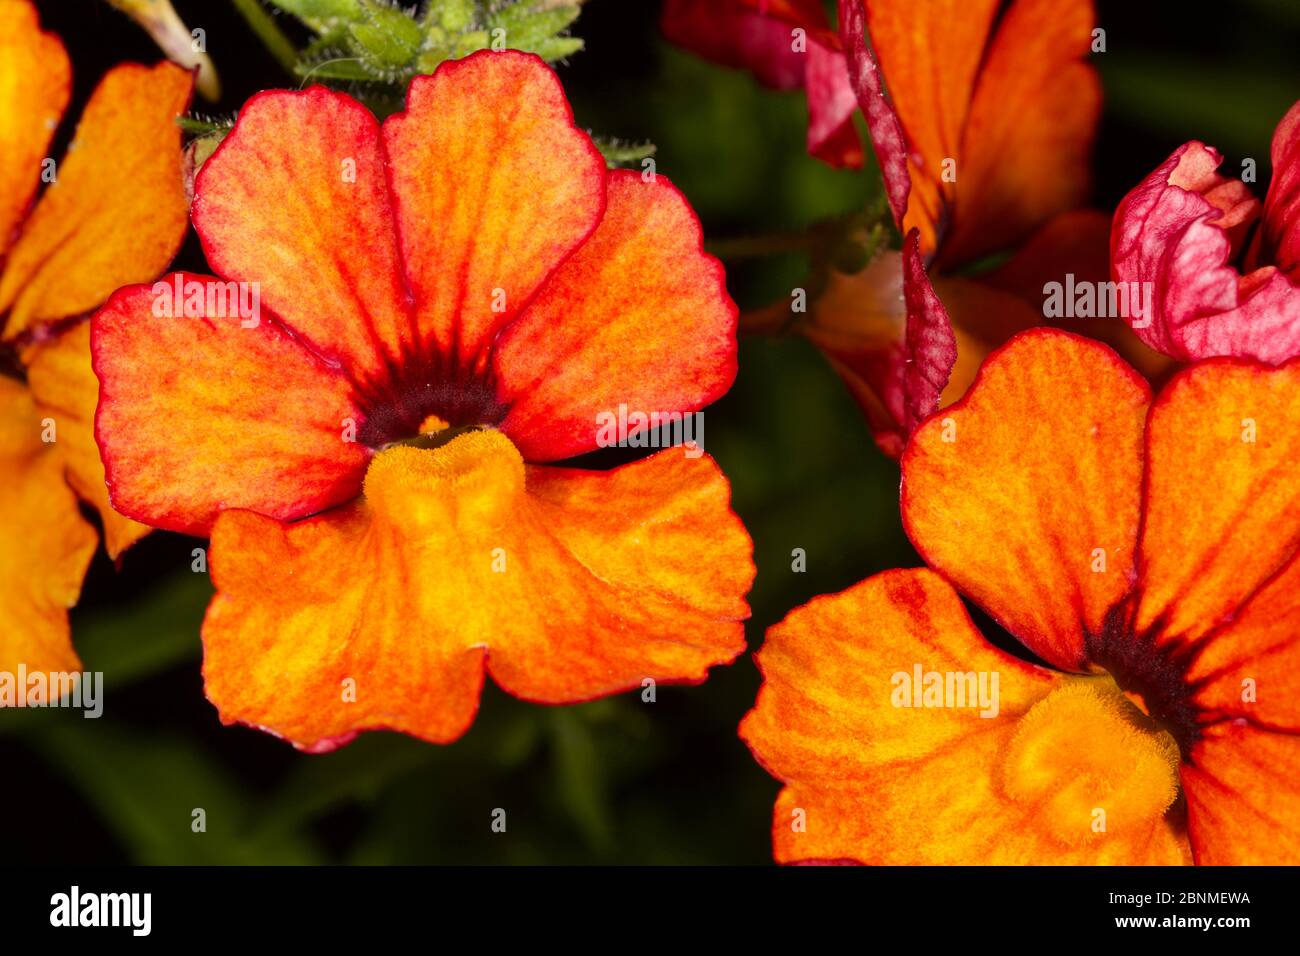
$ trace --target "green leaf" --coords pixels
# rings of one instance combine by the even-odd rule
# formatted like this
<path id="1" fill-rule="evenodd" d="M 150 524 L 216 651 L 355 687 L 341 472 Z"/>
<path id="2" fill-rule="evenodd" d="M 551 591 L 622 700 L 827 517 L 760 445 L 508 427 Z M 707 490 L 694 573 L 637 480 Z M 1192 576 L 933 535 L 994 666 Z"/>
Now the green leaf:
<path id="1" fill-rule="evenodd" d="M 64 719 L 47 727 L 32 741 L 36 750 L 78 790 L 127 849 L 135 863 L 153 865 L 199 864 L 236 865 L 313 864 L 323 862 L 320 853 L 301 835 L 279 831 L 252 833 L 247 824 L 259 796 L 230 776 L 190 741 L 176 735 L 127 731 L 100 720 L 87 720 L 62 712 Z M 196 811 L 202 811 L 205 832 L 195 832 Z"/>
<path id="2" fill-rule="evenodd" d="M 372 801 L 387 786 L 417 768 L 433 762 L 438 756 L 438 751 L 427 743 L 404 735 L 371 733 L 363 735 L 346 747 L 332 753 L 316 756 L 298 763 L 294 770 L 257 815 L 255 833 L 268 838 L 274 834 L 291 832 L 311 820 L 345 803 Z"/>
<path id="3" fill-rule="evenodd" d="M 356 21 L 362 18 L 362 0 L 268 0 L 275 6 L 297 17 L 313 29 L 322 32 L 340 23 Z"/>
<path id="4" fill-rule="evenodd" d="M 608 806 L 607 787 L 591 729 L 581 715 L 580 707 L 555 707 L 548 712 L 557 794 L 562 805 L 591 848 L 602 852 L 608 850 L 612 842 L 612 829 Z"/>
<path id="5" fill-rule="evenodd" d="M 201 653 L 200 629 L 206 607 L 214 591 L 206 574 L 184 571 L 169 578 L 144 598 L 123 608 L 97 609 L 83 615 L 73 612 L 73 638 L 87 671 L 103 671 L 106 687 L 112 690 L 179 664 L 198 659 Z"/>

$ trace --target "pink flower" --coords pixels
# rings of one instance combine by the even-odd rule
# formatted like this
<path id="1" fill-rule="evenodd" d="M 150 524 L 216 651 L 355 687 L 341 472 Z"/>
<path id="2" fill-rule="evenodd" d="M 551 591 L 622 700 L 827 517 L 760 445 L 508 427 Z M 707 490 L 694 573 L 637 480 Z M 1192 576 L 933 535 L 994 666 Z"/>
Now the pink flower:
<path id="1" fill-rule="evenodd" d="M 1111 242 L 1112 271 L 1117 282 L 1138 283 L 1145 307 L 1128 320 L 1139 336 L 1150 346 L 1179 360 L 1192 361 L 1213 356 L 1242 356 L 1277 364 L 1300 354 L 1300 105 L 1298 101 L 1281 121 L 1274 134 L 1271 155 L 1274 179 L 1262 204 L 1242 180 L 1222 176 L 1216 171 L 1223 159 L 1215 149 L 1195 140 L 1184 144 L 1120 203 L 1113 222 Z"/>

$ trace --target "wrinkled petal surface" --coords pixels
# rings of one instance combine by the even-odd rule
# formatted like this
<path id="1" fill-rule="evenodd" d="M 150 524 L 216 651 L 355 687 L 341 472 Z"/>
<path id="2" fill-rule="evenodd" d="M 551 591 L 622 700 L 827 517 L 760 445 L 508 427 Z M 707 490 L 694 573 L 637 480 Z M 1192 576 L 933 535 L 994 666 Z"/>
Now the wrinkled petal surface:
<path id="1" fill-rule="evenodd" d="M 758 659 L 765 678 L 756 706 L 741 724 L 741 734 L 760 761 L 786 785 L 777 802 L 772 828 L 777 861 L 852 860 L 872 864 L 1181 862 L 1186 842 L 1158 810 L 1142 815 L 1113 814 L 1106 834 L 1091 832 L 1089 809 L 1101 803 L 1151 811 L 1151 797 L 1170 797 L 1172 781 L 1166 764 L 1130 761 L 1122 745 L 1135 743 L 1144 756 L 1151 746 L 1113 717 L 1089 686 L 1095 681 L 1071 679 L 1021 661 L 983 642 L 952 587 L 932 571 L 886 571 L 838 595 L 817 598 L 771 629 Z M 988 690 L 997 674 L 997 710 L 954 696 L 947 706 L 925 706 L 922 692 L 906 682 L 921 673 L 969 675 Z M 1070 718 L 1089 708 L 1103 719 L 1086 734 Z M 1115 784 L 1115 770 L 1137 772 L 1138 785 Z"/>
<path id="2" fill-rule="evenodd" d="M 1184 362 L 1216 356 L 1241 356 L 1276 363 L 1300 354 L 1300 289 L 1286 273 L 1269 264 L 1243 276 L 1231 265 L 1238 232 L 1258 214 L 1258 203 L 1239 180 L 1226 179 L 1215 172 L 1222 159 L 1216 151 L 1196 141 L 1185 144 L 1122 200 L 1114 216 L 1111 245 L 1112 268 L 1116 280 L 1149 290 L 1147 309 L 1128 317 L 1136 334 L 1154 349 Z"/>
<path id="3" fill-rule="evenodd" d="M 605 474 L 527 466 L 503 433 L 489 430 L 467 433 L 436 449 L 397 447 L 378 455 L 367 474 L 362 500 L 290 526 L 240 510 L 223 512 L 213 532 L 213 573 L 218 592 L 204 625 L 206 690 L 224 718 L 266 728 L 307 749 L 329 749 L 365 729 L 390 728 L 442 743 L 460 736 L 473 719 L 485 667 L 505 690 L 527 699 L 550 703 L 575 702 L 643 685 L 641 681 L 700 681 L 710 666 L 730 660 L 743 649 L 744 594 L 754 576 L 748 537 L 728 508 L 728 487 L 712 461 L 671 450 Z"/>

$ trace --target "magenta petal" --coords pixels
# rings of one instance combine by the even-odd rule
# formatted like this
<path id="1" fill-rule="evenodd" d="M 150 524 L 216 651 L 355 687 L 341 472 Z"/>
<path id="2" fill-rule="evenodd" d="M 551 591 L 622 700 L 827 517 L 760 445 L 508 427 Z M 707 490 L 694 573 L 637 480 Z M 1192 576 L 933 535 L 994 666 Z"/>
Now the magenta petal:
<path id="1" fill-rule="evenodd" d="M 1114 279 L 1141 293 L 1145 308 L 1133 309 L 1124 317 L 1148 346 L 1184 362 L 1219 355 L 1248 357 L 1276 364 L 1300 354 L 1300 288 L 1274 266 L 1259 268 L 1244 277 L 1230 264 L 1237 227 L 1245 227 L 1259 208 L 1240 181 L 1223 178 L 1214 172 L 1222 159 L 1215 150 L 1193 140 L 1179 149 L 1121 202 L 1112 223 L 1111 260 Z"/>
<path id="2" fill-rule="evenodd" d="M 1264 245 L 1271 262 L 1294 280 L 1300 281 L 1300 102 L 1296 102 L 1276 128 L 1271 148 L 1272 178 L 1265 205 Z"/>
<path id="3" fill-rule="evenodd" d="M 864 7 L 860 0 L 839 0 L 840 31 L 845 48 L 848 72 L 857 99 L 866 119 L 876 157 L 882 172 L 889 201 L 897 225 L 901 230 L 910 192 L 910 175 L 907 168 L 907 148 L 901 123 L 893 108 L 884 95 L 879 68 L 868 45 Z"/>
<path id="4" fill-rule="evenodd" d="M 902 370 L 902 415 L 900 420 L 907 435 L 923 420 L 938 409 L 940 397 L 948 382 L 957 357 L 956 339 L 947 312 L 931 285 L 919 248 L 919 230 L 914 227 L 906 236 L 902 250 L 903 286 L 906 315 L 904 346 L 905 365 Z"/>
<path id="5" fill-rule="evenodd" d="M 808 151 L 812 155 L 836 167 L 861 168 L 863 160 L 863 151 L 858 133 L 853 124 L 853 116 L 859 105 L 851 83 L 846 58 L 842 52 L 810 41 L 807 56 L 806 89 L 809 108 Z"/>
<path id="6" fill-rule="evenodd" d="M 842 54 L 817 0 L 803 0 L 772 11 L 762 0 L 666 0 L 661 17 L 661 29 L 668 40 L 709 60 L 753 73 L 764 85 L 781 90 L 805 89 L 809 108 L 808 152 L 832 166 L 860 168 L 864 152 L 851 118 L 857 106 Z M 802 31 L 802 47 L 796 50 L 796 31 Z"/>
<path id="7" fill-rule="evenodd" d="M 805 54 L 794 52 L 791 42 L 791 26 L 781 20 L 747 9 L 743 3 L 717 2 L 710 0 L 667 0 L 662 10 L 661 28 L 667 40 L 710 61 L 726 66 L 750 71 L 766 86 L 784 91 L 803 87 L 807 64 Z"/>

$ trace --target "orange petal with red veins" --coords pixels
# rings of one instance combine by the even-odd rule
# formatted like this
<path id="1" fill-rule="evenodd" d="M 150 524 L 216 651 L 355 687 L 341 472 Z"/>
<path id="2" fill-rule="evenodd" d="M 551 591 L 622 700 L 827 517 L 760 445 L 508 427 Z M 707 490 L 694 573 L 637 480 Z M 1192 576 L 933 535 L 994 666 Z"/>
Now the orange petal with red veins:
<path id="1" fill-rule="evenodd" d="M 877 575 L 839 594 L 817 598 L 771 629 L 757 658 L 765 678 L 756 706 L 741 723 L 741 735 L 764 766 L 787 784 L 777 803 L 772 827 L 776 860 L 854 860 L 869 864 L 1180 862 L 1185 841 L 1154 805 L 1174 797 L 1173 768 L 1161 759 L 1151 762 L 1151 745 L 1117 722 L 1092 689 L 1093 680 L 1073 680 L 1016 659 L 986 643 L 971 622 L 957 594 L 938 574 L 925 570 L 897 570 Z M 934 674 L 944 689 L 948 674 L 963 675 L 962 697 L 935 697 L 924 707 L 928 675 Z M 1092 833 L 1089 809 L 1108 796 L 1118 805 L 1105 834 Z M 1123 747 L 1096 745 L 1097 733 L 1110 734 L 1105 743 L 1136 743 L 1146 759 L 1130 763 Z M 1136 769 L 1138 778 L 1117 786 L 1098 770 Z M 1094 713 L 1102 719 L 1085 728 L 1074 725 L 1073 716 Z M 1148 812 L 1125 817 L 1124 807 Z"/>
<path id="2" fill-rule="evenodd" d="M 950 232 L 941 245 L 939 261 L 946 265 L 968 262 L 1019 242 L 1052 216 L 1081 204 L 1088 191 L 1090 154 L 1101 107 L 1101 83 L 1095 71 L 1087 62 L 1095 19 L 1091 0 L 1015 0 L 1002 18 L 979 73 L 957 153 L 942 154 L 958 158 Z"/>
<path id="3" fill-rule="evenodd" d="M 1300 555 L 1295 556 L 1248 599 L 1243 608 L 1203 641 L 1184 678 L 1193 689 L 1193 700 L 1208 720 L 1224 717 L 1242 717 L 1266 728 L 1300 734 L 1300 671 L 1296 666 L 1300 642 Z"/>
<path id="4" fill-rule="evenodd" d="M 922 556 L 1044 660 L 1065 670 L 1084 671 L 1084 632 L 1099 633 L 1107 610 L 1129 590 L 1136 543 L 1142 470 L 1142 435 L 1150 394 L 1147 384 L 1106 346 L 1062 332 L 1032 329 L 989 357 L 964 400 L 928 420 L 915 434 L 902 462 L 902 515 L 910 537 Z"/>
<path id="5" fill-rule="evenodd" d="M 11 251 L 0 285 L 0 313 L 12 309 L 5 335 L 12 336 L 39 323 L 80 314 L 96 308 L 120 285 L 150 280 L 165 268 L 180 246 L 187 224 L 187 207 L 181 173 L 180 129 L 175 119 L 187 109 L 192 89 L 192 75 L 168 62 L 149 68 L 133 64 L 120 65 L 107 73 L 90 98 L 66 157 L 58 164 L 57 181 L 46 188 Z"/>
<path id="6" fill-rule="evenodd" d="M 29 385 L 41 415 L 53 418 L 57 428 L 56 454 L 64 462 L 68 482 L 81 498 L 93 504 L 100 514 L 104 527 L 106 548 L 110 557 L 115 558 L 149 532 L 151 528 L 117 513 L 109 502 L 103 467 L 94 434 L 94 422 L 99 393 L 99 383 L 92 368 L 90 344 L 90 323 L 83 321 L 52 339 L 36 345 L 25 358 Z"/>
<path id="7" fill-rule="evenodd" d="M 289 526 L 241 511 L 224 511 L 213 529 L 212 570 L 218 591 L 204 625 L 206 690 L 226 722 L 241 721 L 271 730 L 305 749 L 329 749 L 363 730 L 388 728 L 442 743 L 459 737 L 473 720 L 485 665 L 504 689 L 530 699 L 554 703 L 579 701 L 640 686 L 645 677 L 661 682 L 702 680 L 709 666 L 731 660 L 743 647 L 744 593 L 754 576 L 747 535 L 727 506 L 727 485 L 711 460 L 669 451 L 605 474 L 527 466 L 504 434 L 489 429 L 461 435 L 439 448 L 394 447 L 376 456 L 367 474 L 363 499 Z"/>
<path id="8" fill-rule="evenodd" d="M 596 232 L 545 284 L 517 321 L 501 334 L 494 354 L 499 400 L 511 407 L 501 427 L 528 461 L 556 460 L 595 449 L 601 412 L 617 415 L 620 403 L 632 411 L 692 413 L 724 395 L 736 375 L 736 307 L 728 295 L 720 262 L 703 253 L 700 226 L 686 199 L 664 177 L 649 185 L 632 171 L 618 171 L 609 177 L 607 210 Z"/>
<path id="9" fill-rule="evenodd" d="M 253 97 L 240 112 L 236 125 L 196 178 L 193 218 L 211 267 L 224 278 L 259 284 L 260 302 L 322 354 L 358 375 L 382 376 L 387 362 L 397 360 L 415 336 L 401 269 L 395 224 L 387 186 L 384 153 L 378 121 L 364 106 L 352 98 L 317 86 L 304 92 L 268 91 Z"/>
<path id="10" fill-rule="evenodd" d="M 101 389 L 96 428 L 112 504 L 120 513 L 160 528 L 205 535 L 220 508 L 244 508 L 287 520 L 309 515 L 355 496 L 370 450 L 352 440 L 363 421 L 342 373 L 317 357 L 266 314 L 251 328 L 216 297 L 230 286 L 212 278 L 175 273 L 150 286 L 134 286 L 118 291 L 92 320 L 92 354 Z M 186 296 L 200 289 L 205 301 L 178 301 L 172 293 L 179 278 Z M 155 307 L 183 313 L 172 318 L 155 315 Z M 183 314 L 190 305 L 200 310 L 196 315 Z"/>
<path id="11" fill-rule="evenodd" d="M 387 118 L 383 129 L 402 255 L 423 338 L 459 365 L 472 367 L 484 357 L 493 333 L 519 314 L 550 273 L 590 236 L 600 220 L 605 204 L 605 163 L 587 135 L 574 126 L 571 110 L 555 73 L 534 55 L 511 51 L 484 51 L 440 65 L 433 76 L 415 78 L 408 89 L 406 111 Z"/>
<path id="12" fill-rule="evenodd" d="M 70 96 L 71 74 L 69 60 L 58 36 L 41 32 L 37 11 L 25 0 L 0 4 L 0 264 L 26 213 L 41 179 L 42 163 Z"/>
<path id="13" fill-rule="evenodd" d="M 50 445 L 41 440 L 45 427 L 28 391 L 16 380 L 0 376 L 0 671 L 15 673 L 20 662 L 33 671 L 78 671 L 81 665 L 70 641 L 67 610 L 76 603 L 84 575 L 96 547 L 96 533 L 81 517 L 75 495 L 63 479 L 63 463 Z"/>
<path id="14" fill-rule="evenodd" d="M 1296 556 L 1300 543 L 1300 405 L 1295 401 L 1300 385 L 1300 361 L 1275 370 L 1240 360 L 1212 360 L 1183 371 L 1169 384 L 1152 407 L 1146 442 L 1148 466 L 1139 567 L 1140 602 L 1136 625 L 1140 632 L 1158 626 L 1161 639 L 1195 643 L 1221 629 L 1232 629 L 1231 621 L 1254 599 L 1273 600 L 1264 591 Z"/>
<path id="15" fill-rule="evenodd" d="M 1270 733 L 1239 720 L 1209 728 L 1193 752 L 1191 762 L 1183 766 L 1182 777 L 1188 805 L 1188 830 L 1196 861 L 1199 865 L 1248 865 L 1265 864 L 1300 865 L 1300 737 L 1290 734 Z"/>
<path id="16" fill-rule="evenodd" d="M 935 248 L 938 231 L 944 227 L 955 184 L 941 181 L 944 160 L 958 158 L 977 73 L 1000 0 L 931 0 L 922 4 L 909 0 L 868 0 L 866 7 L 868 32 L 891 100 L 907 138 L 912 193 L 903 230 L 920 229 L 922 252 L 928 256 Z M 959 183 L 966 174 L 958 168 Z"/>

